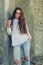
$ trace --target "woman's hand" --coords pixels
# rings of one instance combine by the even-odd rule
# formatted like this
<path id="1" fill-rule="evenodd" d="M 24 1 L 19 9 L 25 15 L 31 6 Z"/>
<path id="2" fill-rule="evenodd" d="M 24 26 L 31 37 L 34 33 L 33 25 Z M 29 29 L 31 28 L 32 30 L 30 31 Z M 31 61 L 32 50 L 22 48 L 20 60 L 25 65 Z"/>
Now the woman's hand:
<path id="1" fill-rule="evenodd" d="M 7 27 L 10 27 L 11 25 L 11 20 L 8 20 L 7 25 Z"/>
<path id="2" fill-rule="evenodd" d="M 31 40 L 33 38 L 29 36 L 28 35 L 28 40 Z"/>

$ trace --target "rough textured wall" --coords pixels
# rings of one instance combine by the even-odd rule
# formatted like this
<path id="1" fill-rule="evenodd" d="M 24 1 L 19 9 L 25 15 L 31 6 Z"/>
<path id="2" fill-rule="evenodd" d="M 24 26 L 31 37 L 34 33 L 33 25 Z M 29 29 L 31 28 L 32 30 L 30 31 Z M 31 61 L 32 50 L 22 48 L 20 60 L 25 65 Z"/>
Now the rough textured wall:
<path id="1" fill-rule="evenodd" d="M 18 6 L 22 8 L 26 19 L 26 21 L 28 25 L 30 33 L 32 37 L 31 44 L 31 53 L 30 51 L 31 59 L 31 65 L 35 65 L 33 64 L 38 65 L 42 65 L 43 63 L 43 0 L 26 0 L 28 1 L 24 0 L 6 0 L 8 1 L 4 0 L 0 0 L 0 16 L 1 14 L 0 19 L 0 65 L 11 65 L 13 64 L 13 48 L 11 47 L 10 49 L 10 45 L 9 42 L 10 44 L 9 39 L 6 33 L 6 23 L 8 19 L 11 15 L 15 7 Z M 12 62 L 9 61 L 10 59 L 11 61 Z M 8 42 L 7 43 L 7 41 L 8 41 Z M 11 52 L 10 53 L 10 51 L 11 51 Z M 10 64 L 10 63 L 11 63 L 12 64 Z"/>
<path id="2" fill-rule="evenodd" d="M 35 49 L 34 47 L 35 52 L 34 50 L 35 55 L 39 56 L 43 56 L 43 48 L 42 50 L 43 46 L 43 1 L 41 0 L 36 1 L 38 0 L 34 1 L 34 34 L 35 46 L 34 45 Z"/>
<path id="3" fill-rule="evenodd" d="M 4 39 L 4 34 L 3 36 L 4 32 L 4 1 L 0 0 L 0 65 L 2 65 L 4 63 L 5 51 L 5 47 L 4 44 L 5 46 Z M 2 3 L 3 3 L 3 4 L 2 5 Z"/>

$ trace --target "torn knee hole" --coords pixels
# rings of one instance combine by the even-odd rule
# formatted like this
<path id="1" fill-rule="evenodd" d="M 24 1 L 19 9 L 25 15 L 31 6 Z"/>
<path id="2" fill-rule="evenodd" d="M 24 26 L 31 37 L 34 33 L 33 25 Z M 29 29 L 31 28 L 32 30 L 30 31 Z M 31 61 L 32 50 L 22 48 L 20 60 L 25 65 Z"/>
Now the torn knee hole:
<path id="1" fill-rule="evenodd" d="M 30 59 L 28 58 L 30 57 L 26 56 L 25 55 L 24 60 L 28 60 L 27 61 Z"/>
<path id="2" fill-rule="evenodd" d="M 14 60 L 15 65 L 16 64 L 19 64 L 20 61 L 16 59 L 17 60 Z"/>

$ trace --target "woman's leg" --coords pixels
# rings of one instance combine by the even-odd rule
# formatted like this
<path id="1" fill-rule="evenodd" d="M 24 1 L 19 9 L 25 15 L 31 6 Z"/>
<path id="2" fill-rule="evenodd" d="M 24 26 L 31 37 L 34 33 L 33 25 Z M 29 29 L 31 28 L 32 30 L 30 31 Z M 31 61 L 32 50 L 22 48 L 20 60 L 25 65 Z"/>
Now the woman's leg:
<path id="1" fill-rule="evenodd" d="M 30 41 L 28 39 L 24 44 L 23 46 L 24 54 L 25 65 L 30 65 Z"/>
<path id="2" fill-rule="evenodd" d="M 21 65 L 21 48 L 18 44 L 18 46 L 14 46 L 13 52 L 14 56 L 14 65 Z"/>

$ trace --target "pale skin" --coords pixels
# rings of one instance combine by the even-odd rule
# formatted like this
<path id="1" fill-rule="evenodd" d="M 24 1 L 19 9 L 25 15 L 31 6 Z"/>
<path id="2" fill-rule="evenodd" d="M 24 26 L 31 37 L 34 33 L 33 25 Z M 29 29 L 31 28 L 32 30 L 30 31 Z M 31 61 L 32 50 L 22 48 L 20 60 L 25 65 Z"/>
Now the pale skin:
<path id="1" fill-rule="evenodd" d="M 20 15 L 20 12 L 22 11 L 18 10 L 17 9 L 15 16 L 16 19 L 19 19 Z M 12 19 L 8 20 L 7 25 L 7 27 L 10 27 L 11 25 L 11 20 Z M 14 62 L 17 64 L 20 62 L 17 60 Z M 28 35 L 28 40 L 32 40 L 31 39 Z M 24 58 L 27 59 L 27 57 Z"/>

